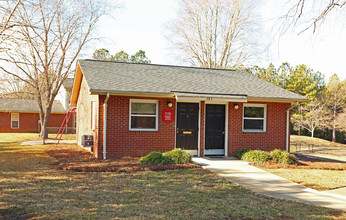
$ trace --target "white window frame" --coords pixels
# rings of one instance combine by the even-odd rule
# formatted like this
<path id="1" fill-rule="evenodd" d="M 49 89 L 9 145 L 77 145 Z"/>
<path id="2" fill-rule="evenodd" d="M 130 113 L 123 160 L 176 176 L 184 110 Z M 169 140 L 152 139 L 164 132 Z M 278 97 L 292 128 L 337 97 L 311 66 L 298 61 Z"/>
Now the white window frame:
<path id="1" fill-rule="evenodd" d="M 94 130 L 95 130 L 96 112 L 95 101 L 91 101 L 91 129 Z"/>
<path id="2" fill-rule="evenodd" d="M 242 131 L 245 132 L 262 132 L 262 133 L 266 132 L 266 128 L 267 114 L 267 105 L 265 104 L 257 104 L 249 103 L 245 103 L 243 104 L 242 121 Z M 248 117 L 244 117 L 245 107 L 263 107 L 264 109 L 264 117 L 262 118 L 256 118 Z M 244 123 L 245 119 L 257 119 L 255 120 L 263 119 L 263 130 L 255 129 L 244 129 Z"/>
<path id="3" fill-rule="evenodd" d="M 19 117 L 19 113 L 11 113 L 11 129 L 15 129 L 19 129 L 20 118 Z M 12 126 L 12 122 L 15 121 L 13 119 L 13 115 L 18 115 L 18 127 L 15 127 L 15 128 Z"/>
<path id="4" fill-rule="evenodd" d="M 159 109 L 159 102 L 158 100 L 144 99 L 130 99 L 129 106 L 129 130 L 132 131 L 158 131 Z M 155 103 L 156 105 L 156 114 L 155 116 L 145 115 L 132 115 L 131 112 L 131 104 L 134 103 Z M 146 117 L 154 117 L 156 118 L 155 125 L 155 129 L 135 128 L 131 128 L 131 116 Z"/>

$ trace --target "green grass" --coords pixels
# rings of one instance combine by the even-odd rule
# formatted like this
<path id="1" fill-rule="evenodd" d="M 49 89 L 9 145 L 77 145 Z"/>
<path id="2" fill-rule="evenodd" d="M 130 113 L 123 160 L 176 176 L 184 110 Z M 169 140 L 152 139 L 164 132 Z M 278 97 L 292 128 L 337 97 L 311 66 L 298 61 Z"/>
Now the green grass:
<path id="1" fill-rule="evenodd" d="M 229 219 L 233 218 L 244 219 L 273 219 L 282 218 L 307 219 L 346 218 L 346 213 L 330 209 L 270 198 L 252 193 L 240 186 L 234 184 L 206 170 L 197 169 L 174 170 L 157 172 L 117 173 L 84 173 L 70 172 L 58 170 L 53 167 L 55 160 L 45 153 L 45 146 L 21 146 L 14 141 L 24 139 L 19 135 L 13 139 L 7 139 L 11 144 L 0 143 L 0 219 L 30 218 L 39 219 L 107 219 L 115 218 L 146 219 Z"/>
<path id="2" fill-rule="evenodd" d="M 296 145 L 294 144 L 301 144 L 302 151 L 303 150 L 309 150 L 308 145 L 313 144 L 316 146 L 314 147 L 323 147 L 337 149 L 346 149 L 346 145 L 322 139 L 305 136 L 291 135 L 290 138 L 290 151 L 292 152 L 296 152 Z"/>
<path id="3" fill-rule="evenodd" d="M 346 187 L 346 171 L 340 170 L 326 170 L 304 169 L 264 169 L 267 171 L 292 181 L 320 191 L 329 190 L 338 188 L 342 187 Z"/>
<path id="4" fill-rule="evenodd" d="M 0 133 L 0 144 L 6 142 L 20 142 L 32 140 L 42 140 L 42 138 L 40 138 L 38 133 Z M 76 135 L 74 134 L 63 134 L 62 139 L 67 140 L 74 140 L 76 139 Z M 48 138 L 51 139 L 55 139 L 56 135 L 57 134 L 48 134 Z"/>

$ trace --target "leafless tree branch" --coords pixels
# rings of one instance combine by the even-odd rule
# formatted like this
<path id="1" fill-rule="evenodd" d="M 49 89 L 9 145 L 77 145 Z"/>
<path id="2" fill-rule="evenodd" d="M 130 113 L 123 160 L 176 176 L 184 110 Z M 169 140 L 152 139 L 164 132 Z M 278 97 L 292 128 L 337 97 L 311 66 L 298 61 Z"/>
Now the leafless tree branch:
<path id="1" fill-rule="evenodd" d="M 345 9 L 346 1 L 344 0 L 314 1 L 306 2 L 306 0 L 294 0 L 288 2 L 291 3 L 296 1 L 289 9 L 284 17 L 282 17 L 284 20 L 283 24 L 282 31 L 285 32 L 289 29 L 299 26 L 298 24 L 302 24 L 305 26 L 298 34 L 305 32 L 310 29 L 315 33 L 319 25 L 323 23 L 324 20 L 334 12 L 339 11 Z M 312 13 L 313 10 L 316 13 Z"/>
<path id="2" fill-rule="evenodd" d="M 208 68 L 229 68 L 241 66 L 259 53 L 258 41 L 256 41 L 257 25 L 254 18 L 254 7 L 251 3 L 251 1 L 239 0 L 225 1 L 227 0 L 183 0 L 179 12 L 179 18 L 170 24 L 168 28 L 170 33 L 167 37 L 176 50 L 184 54 L 189 62 L 193 65 Z"/>
<path id="3" fill-rule="evenodd" d="M 53 102 L 59 91 L 65 79 L 72 73 L 72 69 L 75 64 L 76 60 L 82 49 L 88 41 L 97 21 L 107 10 L 107 3 L 103 0 L 80 0 L 76 1 L 60 0 L 26 0 L 15 5 L 8 0 L 9 4 L 0 4 L 0 9 L 4 12 L 4 16 L 11 17 L 11 22 L 16 25 L 6 30 L 6 36 L 0 35 L 3 40 L 0 47 L 7 49 L 0 50 L 0 61 L 6 64 L 0 66 L 0 70 L 5 74 L 10 75 L 30 86 L 35 94 L 40 110 L 40 118 L 42 127 L 40 135 L 47 136 L 46 129 Z M 5 22 L 1 27 L 7 24 Z M 12 9 L 16 6 L 16 10 Z"/>

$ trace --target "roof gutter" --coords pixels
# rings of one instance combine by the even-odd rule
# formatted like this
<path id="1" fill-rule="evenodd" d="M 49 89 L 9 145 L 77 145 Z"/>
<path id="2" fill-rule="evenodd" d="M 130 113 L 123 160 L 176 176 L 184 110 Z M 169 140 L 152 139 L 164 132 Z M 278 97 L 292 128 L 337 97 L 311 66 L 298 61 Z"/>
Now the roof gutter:
<path id="1" fill-rule="evenodd" d="M 107 159 L 106 155 L 107 153 L 107 142 L 106 144 L 107 136 L 107 105 L 108 107 L 107 103 L 109 98 L 109 94 L 108 92 L 105 100 L 104 103 L 104 118 L 103 123 L 104 121 L 103 126 L 103 159 Z"/>

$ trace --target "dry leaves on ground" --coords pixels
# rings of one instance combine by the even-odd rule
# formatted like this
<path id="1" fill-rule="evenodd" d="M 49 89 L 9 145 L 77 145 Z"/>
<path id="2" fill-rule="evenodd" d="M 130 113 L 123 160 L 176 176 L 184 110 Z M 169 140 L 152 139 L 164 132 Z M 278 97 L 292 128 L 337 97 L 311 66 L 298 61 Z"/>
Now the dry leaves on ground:
<path id="1" fill-rule="evenodd" d="M 58 169 L 65 170 L 69 170 L 79 172 L 125 172 L 148 171 L 181 169 L 196 168 L 201 168 L 201 166 L 192 163 L 186 164 L 182 164 L 174 165 L 176 164 L 158 165 L 139 165 L 138 163 L 139 157 L 125 157 L 103 160 L 95 158 L 90 152 L 74 144 L 61 144 L 57 145 L 52 145 L 48 146 L 46 150 L 49 155 L 57 159 L 58 162 L 55 164 Z"/>

